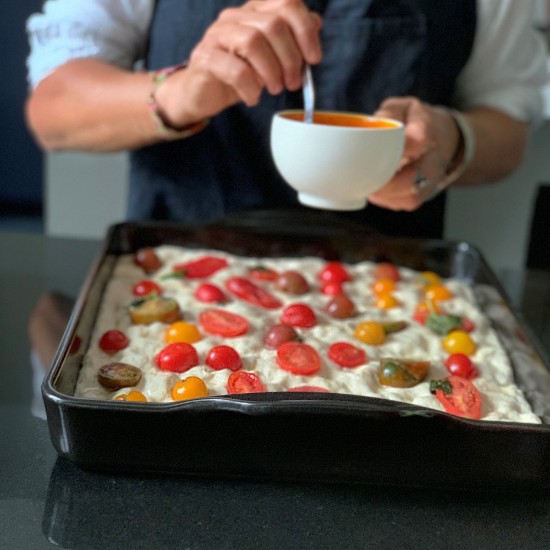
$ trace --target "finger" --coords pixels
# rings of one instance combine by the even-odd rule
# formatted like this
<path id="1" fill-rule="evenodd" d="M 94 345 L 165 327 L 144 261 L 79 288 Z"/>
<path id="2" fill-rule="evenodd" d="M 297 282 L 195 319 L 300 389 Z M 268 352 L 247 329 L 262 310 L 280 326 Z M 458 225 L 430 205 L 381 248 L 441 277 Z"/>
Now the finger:
<path id="1" fill-rule="evenodd" d="M 217 26 L 215 30 L 211 35 L 216 41 L 217 48 L 233 54 L 249 64 L 257 74 L 259 80 L 268 90 L 272 94 L 280 93 L 285 85 L 284 69 L 278 55 L 267 40 L 263 33 L 252 25 L 242 23 L 236 24 L 230 23 L 223 23 Z M 294 54 L 295 64 L 299 66 L 301 61 L 297 49 Z"/>
<path id="2" fill-rule="evenodd" d="M 428 106 L 415 98 L 405 97 L 403 98 L 390 98 L 383 102 L 380 107 L 376 112 L 376 116 L 382 116 L 396 119 L 405 123 L 405 134 L 406 138 L 402 165 L 416 161 L 436 147 L 437 143 L 435 137 L 433 120 Z"/>
<path id="3" fill-rule="evenodd" d="M 219 22 L 215 27 L 215 32 L 218 37 L 220 47 L 232 51 L 245 58 L 259 71 L 271 92 L 275 93 L 279 86 L 294 90 L 301 86 L 301 72 L 305 56 L 294 32 L 296 27 L 302 29 L 300 25 L 294 23 L 294 19 L 303 14 L 304 6 L 294 0 L 250 2 L 246 9 L 232 8 L 226 10 L 220 15 Z M 290 2 L 297 5 L 288 12 L 274 11 L 275 6 L 284 6 Z M 273 54 L 265 54 L 269 48 Z M 278 64 L 273 64 L 275 58 Z M 266 4 L 270 9 L 265 9 Z M 298 10 L 296 6 L 302 6 Z"/>
<path id="4" fill-rule="evenodd" d="M 319 32 L 322 26 L 322 19 L 317 13 L 310 11 L 306 5 L 300 0 L 277 0 L 269 2 L 263 1 L 255 3 L 259 12 L 272 12 L 283 18 L 290 28 L 304 60 L 310 64 L 315 64 L 319 63 L 322 57 L 322 52 Z"/>
<path id="5" fill-rule="evenodd" d="M 259 80 L 257 74 L 246 61 L 226 51 L 217 48 L 203 47 L 199 45 L 192 53 L 189 69 L 195 68 L 204 75 L 205 79 L 217 82 L 223 89 L 222 94 L 224 95 L 222 108 L 241 101 L 250 106 L 256 105 L 261 95 L 263 84 Z M 208 96 L 204 101 L 209 101 Z"/>
<path id="6" fill-rule="evenodd" d="M 413 185 L 416 177 L 416 168 L 412 165 L 408 165 L 397 173 L 385 186 L 368 197 L 369 202 L 380 207 L 395 211 L 413 211 L 420 207 L 423 203 L 422 197 L 418 195 L 417 191 Z"/>

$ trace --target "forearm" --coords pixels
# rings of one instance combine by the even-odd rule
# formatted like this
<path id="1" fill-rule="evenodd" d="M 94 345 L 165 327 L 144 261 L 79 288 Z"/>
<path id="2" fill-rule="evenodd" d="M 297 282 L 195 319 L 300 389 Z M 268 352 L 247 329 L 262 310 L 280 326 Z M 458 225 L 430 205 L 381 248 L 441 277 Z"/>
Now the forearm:
<path id="1" fill-rule="evenodd" d="M 27 115 L 28 125 L 39 143 L 47 150 L 70 149 L 92 151 L 114 151 L 131 149 L 158 141 L 161 137 L 147 105 L 147 101 L 152 89 L 152 77 L 146 73 L 132 73 L 93 59 L 77 59 L 62 66 L 38 85 L 29 98 L 27 104 Z"/>
<path id="2" fill-rule="evenodd" d="M 474 155 L 470 164 L 460 179 L 456 181 L 453 185 L 473 185 L 494 182 L 502 179 L 518 168 L 522 161 L 528 138 L 529 124 L 512 118 L 503 113 L 489 108 L 479 107 L 462 114 L 470 124 L 474 132 L 476 145 Z"/>

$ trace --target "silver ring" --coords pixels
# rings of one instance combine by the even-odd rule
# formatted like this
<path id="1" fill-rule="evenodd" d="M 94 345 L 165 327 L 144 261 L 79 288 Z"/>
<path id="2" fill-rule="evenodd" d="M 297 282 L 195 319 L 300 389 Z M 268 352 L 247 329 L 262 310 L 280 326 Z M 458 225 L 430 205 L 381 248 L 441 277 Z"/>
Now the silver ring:
<path id="1" fill-rule="evenodd" d="M 425 190 L 431 190 L 434 186 L 432 182 L 417 169 L 413 183 L 414 193 L 419 196 L 425 194 Z"/>

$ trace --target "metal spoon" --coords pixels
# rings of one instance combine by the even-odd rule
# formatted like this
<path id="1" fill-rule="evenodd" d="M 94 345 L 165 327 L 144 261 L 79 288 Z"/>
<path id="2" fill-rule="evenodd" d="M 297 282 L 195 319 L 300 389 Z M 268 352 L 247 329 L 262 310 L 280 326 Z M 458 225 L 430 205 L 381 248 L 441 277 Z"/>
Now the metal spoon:
<path id="1" fill-rule="evenodd" d="M 303 71 L 302 80 L 302 87 L 304 102 L 304 122 L 309 123 L 313 123 L 313 117 L 315 101 L 315 92 L 313 80 L 310 66 L 306 64 Z"/>

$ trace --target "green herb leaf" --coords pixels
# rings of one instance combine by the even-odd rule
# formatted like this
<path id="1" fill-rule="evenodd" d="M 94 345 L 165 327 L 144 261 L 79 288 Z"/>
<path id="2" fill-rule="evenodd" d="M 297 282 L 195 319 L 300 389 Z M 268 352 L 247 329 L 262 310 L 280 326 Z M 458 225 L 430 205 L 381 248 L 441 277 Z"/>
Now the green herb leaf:
<path id="1" fill-rule="evenodd" d="M 447 395 L 450 395 L 452 392 L 452 387 L 451 383 L 447 380 L 431 380 L 430 383 L 430 393 L 435 394 L 437 390 L 440 390 Z"/>
<path id="2" fill-rule="evenodd" d="M 161 280 L 174 279 L 181 279 L 185 278 L 187 271 L 182 269 L 182 270 L 173 271 L 169 273 L 165 274 L 160 277 Z"/>
<path id="3" fill-rule="evenodd" d="M 450 315 L 441 315 L 432 313 L 428 317 L 426 321 L 426 326 L 435 333 L 439 335 L 444 336 L 451 331 L 461 327 L 462 323 L 462 318 L 458 316 Z"/>

